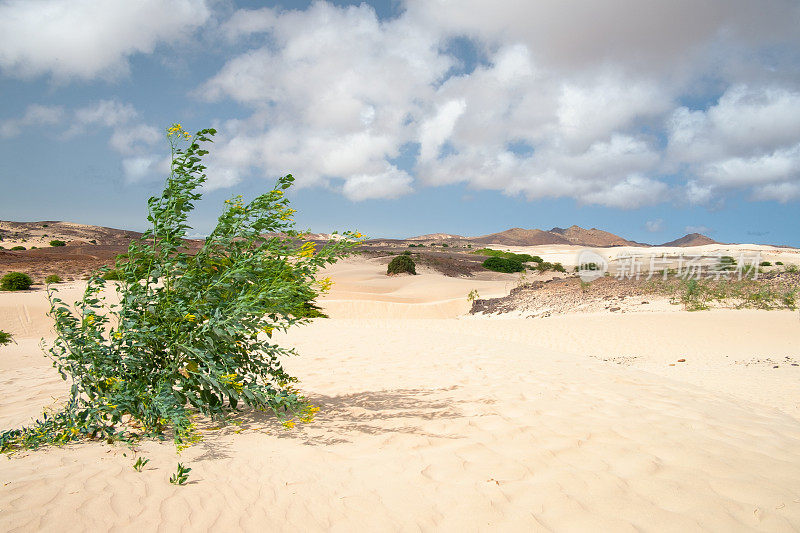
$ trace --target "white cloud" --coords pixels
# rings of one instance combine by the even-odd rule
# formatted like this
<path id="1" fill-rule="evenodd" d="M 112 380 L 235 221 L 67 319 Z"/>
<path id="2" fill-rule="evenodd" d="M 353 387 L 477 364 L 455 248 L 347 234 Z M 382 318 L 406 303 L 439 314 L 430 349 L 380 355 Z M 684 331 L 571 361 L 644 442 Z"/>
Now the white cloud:
<path id="1" fill-rule="evenodd" d="M 688 199 L 694 203 L 707 203 L 715 195 L 733 189 L 750 189 L 756 199 L 776 199 L 786 201 L 796 198 L 794 192 L 800 183 L 800 93 L 777 87 L 754 88 L 741 85 L 729 87 L 716 104 L 703 111 L 692 111 L 681 107 L 673 113 L 669 123 L 668 158 L 675 169 L 682 166 L 695 178 L 687 185 Z"/>
<path id="2" fill-rule="evenodd" d="M 654 233 L 662 232 L 665 228 L 664 220 L 659 218 L 660 219 L 650 220 L 646 221 L 645 225 L 645 229 L 649 232 Z"/>
<path id="3" fill-rule="evenodd" d="M 39 126 L 48 126 L 58 124 L 63 118 L 65 114 L 63 107 L 59 106 L 49 106 L 33 104 L 28 106 L 24 114 L 19 118 L 0 121 L 0 138 L 9 138 L 14 137 L 20 134 L 24 128 Z"/>
<path id="4" fill-rule="evenodd" d="M 695 226 L 690 225 L 685 227 L 684 231 L 688 234 L 692 233 L 707 234 L 713 233 L 714 231 L 713 229 L 703 225 Z"/>
<path id="5" fill-rule="evenodd" d="M 110 146 L 115 149 L 118 153 L 125 154 L 135 153 L 148 148 L 163 140 L 163 135 L 157 128 L 143 124 L 138 124 L 133 126 L 117 128 L 113 131 L 112 135 L 109 141 Z"/>
<path id="6" fill-rule="evenodd" d="M 130 183 L 149 180 L 155 177 L 166 177 L 170 171 L 170 159 L 162 156 L 152 154 L 141 156 L 127 157 L 122 160 L 122 167 L 125 180 Z"/>
<path id="7" fill-rule="evenodd" d="M 346 197 L 355 201 L 380 198 L 396 198 L 410 193 L 414 190 L 411 185 L 413 180 L 407 173 L 394 167 L 387 167 L 385 171 L 375 175 L 357 175 L 347 178 L 343 187 L 343 192 Z"/>
<path id="8" fill-rule="evenodd" d="M 126 124 L 136 117 L 138 114 L 134 106 L 114 100 L 101 100 L 91 105 L 80 108 L 75 111 L 73 125 L 68 136 L 79 133 L 89 126 L 99 126 L 112 127 Z"/>
<path id="9" fill-rule="evenodd" d="M 0 68 L 13 76 L 28 77 L 51 73 L 56 79 L 77 78 L 90 79 L 100 75 L 116 75 L 127 71 L 127 57 L 137 53 L 151 54 L 159 43 L 172 42 L 185 37 L 209 18 L 210 12 L 203 0 L 140 0 L 136 1 L 120 0 L 10 0 L 0 4 Z"/>
<path id="10" fill-rule="evenodd" d="M 464 113 L 467 103 L 463 100 L 454 100 L 447 102 L 438 109 L 435 115 L 424 121 L 420 126 L 419 141 L 421 146 L 420 151 L 420 161 L 424 162 L 436 158 L 443 143 L 451 136 L 457 120 Z"/>
<path id="11" fill-rule="evenodd" d="M 580 203 L 630 208 L 667 201 L 680 195 L 695 203 L 716 203 L 732 188 L 749 188 L 755 197 L 791 196 L 793 188 L 779 184 L 796 182 L 794 146 L 800 144 L 800 98 L 786 60 L 800 42 L 796 30 L 800 8 L 769 0 L 756 7 L 746 0 L 711 0 L 700 6 L 688 0 L 649 5 L 643 10 L 635 0 L 521 2 L 464 0 L 457 5 L 443 0 L 409 0 L 403 15 L 380 22 L 369 5 L 338 7 L 320 1 L 303 11 L 239 10 L 219 28 L 229 43 L 263 43 L 232 58 L 194 93 L 211 101 L 233 100 L 251 109 L 251 115 L 225 124 L 210 165 L 211 187 L 229 186 L 252 174 L 270 177 L 295 172 L 299 186 L 339 187 L 351 199 L 392 197 L 409 192 L 415 180 L 428 185 L 460 184 L 530 198 L 572 198 Z M 456 70 L 463 60 L 445 52 L 452 37 L 470 38 L 481 58 L 475 66 Z M 396 158 L 411 145 L 420 147 L 415 166 L 399 168 Z M 704 101 L 723 90 L 713 105 L 693 110 L 675 102 Z M 716 79 L 706 79 L 709 64 L 715 65 Z M 670 185 L 682 173 L 685 183 Z M 771 75 L 766 63 L 782 75 Z M 759 54 L 770 53 L 767 63 Z"/>

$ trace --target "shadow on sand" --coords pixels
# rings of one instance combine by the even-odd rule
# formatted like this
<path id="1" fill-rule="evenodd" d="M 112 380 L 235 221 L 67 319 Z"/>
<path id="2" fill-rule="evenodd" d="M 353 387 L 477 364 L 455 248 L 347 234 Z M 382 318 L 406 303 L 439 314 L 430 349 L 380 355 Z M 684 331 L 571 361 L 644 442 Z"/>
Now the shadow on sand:
<path id="1" fill-rule="evenodd" d="M 313 422 L 299 425 L 288 431 L 273 413 L 243 409 L 232 419 L 232 423 L 222 426 L 208 419 L 198 420 L 198 427 L 205 437 L 199 447 L 205 451 L 194 460 L 206 460 L 230 457 L 231 434 L 240 433 L 261 432 L 270 438 L 291 439 L 303 445 L 316 446 L 330 445 L 350 442 L 349 436 L 357 433 L 376 435 L 390 433 L 412 434 L 435 438 L 457 438 L 453 435 L 432 433 L 420 422 L 463 417 L 450 393 L 454 388 L 444 389 L 401 389 L 363 392 L 333 396 L 311 394 L 307 397 L 312 404 L 320 408 Z"/>

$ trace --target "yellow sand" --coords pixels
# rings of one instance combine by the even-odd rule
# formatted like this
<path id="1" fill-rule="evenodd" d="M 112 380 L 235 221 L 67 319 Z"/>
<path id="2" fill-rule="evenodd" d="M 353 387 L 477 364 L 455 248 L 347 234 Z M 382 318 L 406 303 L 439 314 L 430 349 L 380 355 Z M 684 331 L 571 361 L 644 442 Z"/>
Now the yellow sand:
<path id="1" fill-rule="evenodd" d="M 502 293 L 514 284 L 515 276 L 495 276 L 480 280 L 448 279 L 433 273 L 386 278 L 378 261 L 358 259 L 328 269 L 337 284 L 324 303 L 334 317 L 294 330 L 279 340 L 298 349 L 300 356 L 286 363 L 321 411 L 316 422 L 287 432 L 270 416 L 246 414 L 241 427 L 205 431 L 205 441 L 177 455 L 170 443 L 144 442 L 136 452 L 151 459 L 142 474 L 133 471 L 134 452 L 126 447 L 87 443 L 0 458 L 0 531 L 165 530 L 338 531 L 413 530 L 472 531 L 634 531 L 796 531 L 800 526 L 800 367 L 752 361 L 800 358 L 800 316 L 790 312 L 728 311 L 566 316 L 524 320 L 462 317 L 467 293 L 475 287 L 483 297 Z M 0 328 L 15 333 L 20 344 L 0 349 L 0 428 L 26 423 L 68 388 L 37 349 L 39 337 L 51 338 L 43 293 L 0 294 Z M 193 468 L 188 486 L 176 487 L 167 482 L 179 459 Z M 81 288 L 62 290 L 66 298 Z"/>

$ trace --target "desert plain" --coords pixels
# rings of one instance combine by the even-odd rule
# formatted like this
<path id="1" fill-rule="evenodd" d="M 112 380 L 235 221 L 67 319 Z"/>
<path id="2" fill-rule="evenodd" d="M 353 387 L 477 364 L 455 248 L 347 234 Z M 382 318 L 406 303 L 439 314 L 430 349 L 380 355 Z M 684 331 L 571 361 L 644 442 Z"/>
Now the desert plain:
<path id="1" fill-rule="evenodd" d="M 86 442 L 0 456 L 0 529 L 4 531 L 236 531 L 266 531 L 797 531 L 800 524 L 800 314 L 787 310 L 717 309 L 690 313 L 662 296 L 620 298 L 618 304 L 542 314 L 472 312 L 467 295 L 475 289 L 484 300 L 508 295 L 520 282 L 520 275 L 485 272 L 453 277 L 421 264 L 416 275 L 386 276 L 387 255 L 366 254 L 341 261 L 320 274 L 332 278 L 334 287 L 318 302 L 329 316 L 293 329 L 278 338 L 299 353 L 285 364 L 319 412 L 315 421 L 286 430 L 273 416 L 243 410 L 237 424 L 223 427 L 201 420 L 204 440 L 177 455 L 171 442 L 143 441 L 134 446 Z M 39 347 L 54 340 L 45 293 L 39 290 L 0 294 L 0 325 L 15 336 L 16 343 L 0 348 L 0 427 L 7 429 L 27 424 L 67 397 L 68 389 Z M 703 254 L 758 250 L 774 261 L 800 263 L 795 249 L 718 245 Z M 568 263 L 579 247 L 554 245 L 504 248 Z M 166 482 L 179 460 L 192 468 L 189 484 L 179 487 Z M 68 302 L 80 298 L 85 282 L 75 279 L 59 285 L 60 296 Z M 138 456 L 151 460 L 140 473 L 131 467 Z M 545 281 L 553 275 L 533 274 Z"/>

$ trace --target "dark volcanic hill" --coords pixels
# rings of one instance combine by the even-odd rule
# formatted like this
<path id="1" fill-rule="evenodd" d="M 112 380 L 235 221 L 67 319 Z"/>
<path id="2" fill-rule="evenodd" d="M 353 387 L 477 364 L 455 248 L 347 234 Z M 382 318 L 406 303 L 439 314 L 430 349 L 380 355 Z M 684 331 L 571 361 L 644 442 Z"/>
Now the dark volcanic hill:
<path id="1" fill-rule="evenodd" d="M 721 244 L 716 241 L 704 235 L 697 233 L 690 233 L 678 239 L 663 244 L 660 246 L 671 247 L 684 247 L 699 246 L 711 244 Z"/>
<path id="2" fill-rule="evenodd" d="M 499 244 L 511 246 L 528 246 L 558 244 L 573 244 L 566 238 L 560 235 L 550 232 L 534 229 L 513 228 L 502 232 L 476 237 L 470 238 L 471 242 L 485 244 Z"/>
<path id="3" fill-rule="evenodd" d="M 649 246 L 625 239 L 617 235 L 596 228 L 586 229 L 576 225 L 565 229 L 556 227 L 548 231 L 533 229 L 514 228 L 501 232 L 469 239 L 473 242 L 487 244 L 498 244 L 510 246 L 530 246 L 559 244 L 592 247 L 632 246 Z"/>
<path id="4" fill-rule="evenodd" d="M 627 246 L 642 246 L 642 244 L 625 239 L 615 234 L 594 228 L 587 229 L 574 225 L 566 229 L 556 227 L 550 230 L 550 232 L 561 236 L 567 239 L 571 244 L 583 246 L 598 247 Z"/>

